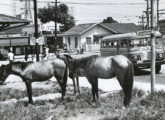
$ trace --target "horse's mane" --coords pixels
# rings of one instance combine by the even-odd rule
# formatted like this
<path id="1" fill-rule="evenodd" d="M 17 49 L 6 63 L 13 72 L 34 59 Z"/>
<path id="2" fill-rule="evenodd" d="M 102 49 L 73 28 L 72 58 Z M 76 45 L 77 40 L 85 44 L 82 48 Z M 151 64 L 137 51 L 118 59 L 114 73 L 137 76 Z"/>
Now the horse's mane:
<path id="1" fill-rule="evenodd" d="M 7 65 L 11 66 L 16 65 L 16 66 L 20 66 L 23 71 L 28 65 L 34 63 L 30 61 L 31 62 L 26 62 L 16 61 L 18 62 L 14 62 Z"/>
<path id="2" fill-rule="evenodd" d="M 89 62 L 94 59 L 98 57 L 98 55 L 90 55 L 92 56 L 88 56 L 79 58 L 75 58 L 74 57 L 73 62 L 75 66 L 76 67 L 85 68 L 87 64 L 87 62 Z"/>
<path id="3" fill-rule="evenodd" d="M 56 58 L 63 60 L 67 67 L 68 67 L 69 63 L 67 62 L 69 62 L 65 56 L 59 56 Z"/>

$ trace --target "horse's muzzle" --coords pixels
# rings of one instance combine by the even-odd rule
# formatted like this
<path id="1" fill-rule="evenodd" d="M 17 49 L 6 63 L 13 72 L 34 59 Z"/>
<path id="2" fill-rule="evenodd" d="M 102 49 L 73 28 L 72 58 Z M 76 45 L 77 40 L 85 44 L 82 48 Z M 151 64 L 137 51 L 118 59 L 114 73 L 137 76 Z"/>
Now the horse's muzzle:
<path id="1" fill-rule="evenodd" d="M 4 82 L 0 81 L 0 85 L 3 85 Z"/>
<path id="2" fill-rule="evenodd" d="M 74 77 L 74 75 L 70 74 L 69 75 L 69 76 L 72 80 Z"/>

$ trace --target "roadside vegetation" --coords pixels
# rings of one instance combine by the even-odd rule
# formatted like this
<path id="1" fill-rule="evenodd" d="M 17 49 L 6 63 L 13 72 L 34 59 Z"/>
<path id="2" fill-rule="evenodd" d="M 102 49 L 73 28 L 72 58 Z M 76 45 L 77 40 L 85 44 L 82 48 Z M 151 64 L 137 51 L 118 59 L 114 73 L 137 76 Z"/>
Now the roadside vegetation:
<path id="1" fill-rule="evenodd" d="M 4 89 L 0 89 L 0 116 L 1 120 L 48 120 L 48 118 L 52 120 L 71 120 L 76 119 L 80 120 L 89 119 L 94 120 L 92 119 L 101 120 L 165 120 L 165 91 L 160 91 L 156 92 L 153 96 L 149 93 L 145 93 L 144 91 L 136 89 L 133 90 L 133 95 L 131 103 L 129 107 L 125 108 L 123 105 L 123 92 L 121 91 L 114 93 L 109 93 L 106 97 L 101 97 L 102 90 L 100 93 L 100 99 L 96 103 L 92 103 L 91 100 L 92 96 L 89 88 L 82 87 L 80 95 L 73 95 L 73 86 L 69 85 L 67 89 L 67 95 L 64 101 L 61 101 L 60 97 L 56 99 L 52 100 L 38 100 L 34 102 L 34 105 L 27 105 L 27 101 L 23 101 L 19 100 L 27 96 L 25 91 L 14 89 L 8 88 Z M 33 96 L 39 96 L 44 94 L 53 93 L 59 93 L 60 91 L 58 86 L 46 90 L 40 89 L 33 89 Z M 4 101 L 10 100 L 11 99 L 16 99 L 20 101 L 13 103 L 8 103 L 3 104 Z"/>

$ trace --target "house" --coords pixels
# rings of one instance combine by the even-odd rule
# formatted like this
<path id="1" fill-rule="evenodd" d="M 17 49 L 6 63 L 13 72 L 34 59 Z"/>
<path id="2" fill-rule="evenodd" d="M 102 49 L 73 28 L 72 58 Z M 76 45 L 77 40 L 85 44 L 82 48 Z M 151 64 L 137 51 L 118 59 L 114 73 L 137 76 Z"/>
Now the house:
<path id="1" fill-rule="evenodd" d="M 80 24 L 72 28 L 65 32 L 64 31 L 63 38 L 63 42 L 67 44 L 68 49 L 70 49 L 70 46 L 75 52 L 78 46 L 79 48 L 79 46 L 85 50 L 86 51 L 96 51 L 100 50 L 100 44 L 101 38 L 108 35 L 117 34 L 125 33 L 134 32 L 141 30 L 142 30 L 142 28 L 132 23 L 90 23 L 86 24 Z"/>

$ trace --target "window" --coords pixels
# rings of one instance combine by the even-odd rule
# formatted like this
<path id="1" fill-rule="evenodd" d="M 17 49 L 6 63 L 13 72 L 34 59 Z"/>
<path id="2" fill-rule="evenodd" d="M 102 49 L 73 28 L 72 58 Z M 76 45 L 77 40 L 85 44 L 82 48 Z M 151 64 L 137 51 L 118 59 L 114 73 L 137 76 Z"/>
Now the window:
<path id="1" fill-rule="evenodd" d="M 109 42 L 110 41 L 105 41 L 103 42 L 102 43 L 102 48 L 116 48 L 117 46 L 117 41 L 113 41 Z"/>
<path id="2" fill-rule="evenodd" d="M 86 37 L 86 42 L 87 44 L 91 44 L 91 37 Z"/>
<path id="3" fill-rule="evenodd" d="M 95 36 L 94 37 L 94 44 L 99 44 L 99 37 Z"/>
<path id="4" fill-rule="evenodd" d="M 121 40 L 120 43 L 120 47 L 123 48 L 127 48 L 128 46 L 128 41 L 126 40 Z"/>
<path id="5" fill-rule="evenodd" d="M 78 44 L 78 39 L 79 38 L 75 37 L 75 48 L 77 48 Z"/>

